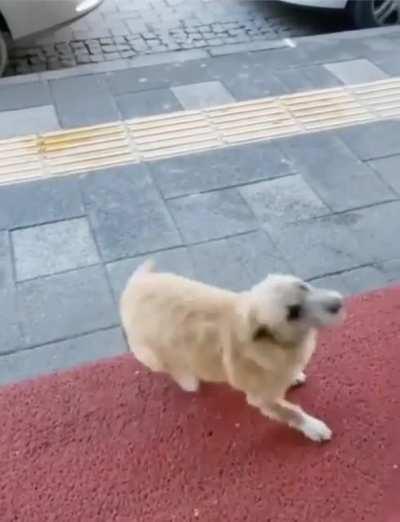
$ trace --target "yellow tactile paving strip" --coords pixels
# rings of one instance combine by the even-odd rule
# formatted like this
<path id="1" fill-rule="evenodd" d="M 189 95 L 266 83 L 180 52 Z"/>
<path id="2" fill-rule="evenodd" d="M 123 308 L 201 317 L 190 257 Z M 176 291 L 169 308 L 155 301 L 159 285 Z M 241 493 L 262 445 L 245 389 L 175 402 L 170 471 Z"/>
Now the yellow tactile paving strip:
<path id="1" fill-rule="evenodd" d="M 11 183 L 32 179 L 90 171 L 111 166 L 154 160 L 243 143 L 270 140 L 286 136 L 324 130 L 400 116 L 400 77 L 360 85 L 313 91 L 236 103 L 199 111 L 186 111 L 89 127 L 14 138 L 0 141 L 0 183 Z"/>

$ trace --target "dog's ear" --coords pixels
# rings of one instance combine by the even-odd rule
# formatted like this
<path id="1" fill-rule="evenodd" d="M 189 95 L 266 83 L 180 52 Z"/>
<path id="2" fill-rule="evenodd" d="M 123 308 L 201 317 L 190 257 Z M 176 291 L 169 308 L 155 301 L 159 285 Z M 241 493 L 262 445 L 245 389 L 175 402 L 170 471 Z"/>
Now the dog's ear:
<path id="1" fill-rule="evenodd" d="M 258 325 L 253 332 L 252 336 L 252 340 L 255 342 L 260 341 L 271 341 L 275 340 L 273 335 L 266 325 Z"/>

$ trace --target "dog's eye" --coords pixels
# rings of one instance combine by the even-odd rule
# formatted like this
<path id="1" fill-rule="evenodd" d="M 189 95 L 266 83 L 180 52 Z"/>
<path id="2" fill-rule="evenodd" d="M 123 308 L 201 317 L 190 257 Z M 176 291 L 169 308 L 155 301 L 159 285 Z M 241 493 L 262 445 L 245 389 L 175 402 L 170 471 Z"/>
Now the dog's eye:
<path id="1" fill-rule="evenodd" d="M 300 318 L 302 311 L 302 309 L 301 305 L 292 305 L 288 307 L 287 321 L 288 320 L 289 321 L 296 320 Z"/>

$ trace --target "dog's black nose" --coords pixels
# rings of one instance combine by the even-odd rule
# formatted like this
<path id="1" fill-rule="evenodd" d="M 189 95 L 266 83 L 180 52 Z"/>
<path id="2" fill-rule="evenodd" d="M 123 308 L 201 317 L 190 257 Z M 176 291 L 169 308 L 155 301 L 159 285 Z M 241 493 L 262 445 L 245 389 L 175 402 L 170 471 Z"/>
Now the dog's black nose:
<path id="1" fill-rule="evenodd" d="M 340 311 L 343 305 L 343 303 L 341 299 L 337 299 L 326 306 L 326 308 L 329 313 L 336 314 Z"/>

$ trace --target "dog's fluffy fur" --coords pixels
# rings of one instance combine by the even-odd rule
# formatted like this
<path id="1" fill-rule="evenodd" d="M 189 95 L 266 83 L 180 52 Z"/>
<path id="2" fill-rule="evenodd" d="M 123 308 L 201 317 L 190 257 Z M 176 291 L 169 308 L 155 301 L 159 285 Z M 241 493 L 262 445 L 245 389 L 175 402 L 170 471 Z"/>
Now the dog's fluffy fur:
<path id="1" fill-rule="evenodd" d="M 130 349 L 139 361 L 152 370 L 169 374 L 183 390 L 194 392 L 198 390 L 200 381 L 225 382 L 246 394 L 248 403 L 260 409 L 263 414 L 297 429 L 316 442 L 331 439 L 331 430 L 321 421 L 304 412 L 301 408 L 287 401 L 284 396 L 290 387 L 305 382 L 304 370 L 315 348 L 317 330 L 338 320 L 342 314 L 342 296 L 336 292 L 317 289 L 292 276 L 284 275 L 272 275 L 246 292 L 238 293 L 210 286 L 172 274 L 154 272 L 152 262 L 148 261 L 135 271 L 122 294 L 120 305 L 122 323 Z"/>

